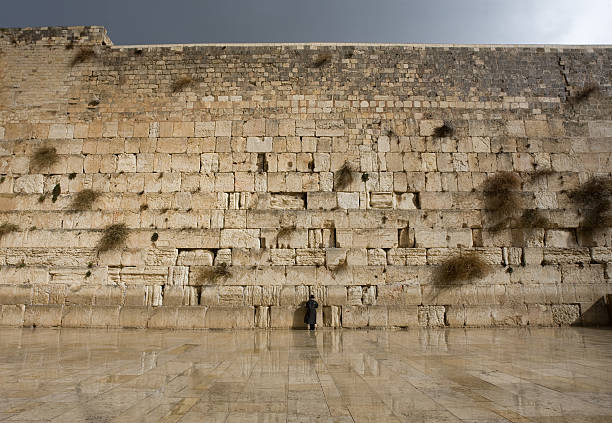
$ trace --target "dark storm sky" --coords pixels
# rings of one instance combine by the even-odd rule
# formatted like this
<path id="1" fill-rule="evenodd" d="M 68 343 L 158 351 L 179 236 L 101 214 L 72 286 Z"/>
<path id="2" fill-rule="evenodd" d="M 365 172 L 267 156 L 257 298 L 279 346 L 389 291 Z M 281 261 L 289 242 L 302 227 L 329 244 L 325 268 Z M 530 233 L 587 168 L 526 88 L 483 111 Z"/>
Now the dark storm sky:
<path id="1" fill-rule="evenodd" d="M 612 44 L 612 0 L 428 0 L 420 1 L 396 0 L 174 0 L 3 0 L 0 12 L 0 27 L 88 25 L 102 25 L 106 27 L 113 42 L 119 44 L 200 43 L 229 42 L 358 42 L 425 43 L 517 43 Z"/>

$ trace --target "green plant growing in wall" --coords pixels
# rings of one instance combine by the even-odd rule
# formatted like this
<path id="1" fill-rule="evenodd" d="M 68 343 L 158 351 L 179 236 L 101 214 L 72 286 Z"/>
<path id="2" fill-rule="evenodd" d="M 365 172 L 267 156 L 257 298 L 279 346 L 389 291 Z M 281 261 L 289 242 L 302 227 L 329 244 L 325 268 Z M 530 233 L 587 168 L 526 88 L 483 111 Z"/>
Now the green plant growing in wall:
<path id="1" fill-rule="evenodd" d="M 72 60 L 71 65 L 73 67 L 77 65 L 85 62 L 96 57 L 97 55 L 95 51 L 93 49 L 89 48 L 81 48 L 75 55 Z"/>
<path id="2" fill-rule="evenodd" d="M 177 93 L 182 91 L 193 84 L 193 82 L 194 82 L 192 78 L 188 76 L 184 76 L 179 78 L 173 82 L 171 87 L 172 93 Z"/>
<path id="3" fill-rule="evenodd" d="M 76 195 L 72 201 L 70 208 L 73 211 L 81 211 L 90 210 L 93 204 L 100 194 L 99 192 L 89 189 L 85 189 L 76 194 Z"/>
<path id="4" fill-rule="evenodd" d="M 452 125 L 448 122 L 444 122 L 443 125 L 436 127 L 433 132 L 434 137 L 439 138 L 451 137 L 454 133 L 454 129 Z"/>
<path id="5" fill-rule="evenodd" d="M 523 207 L 519 191 L 521 184 L 521 179 L 515 173 L 509 172 L 499 172 L 485 181 L 484 186 L 485 207 L 491 222 L 489 229 L 494 230 L 500 230 L 511 226 L 516 223 L 516 219 L 521 215 Z"/>
<path id="6" fill-rule="evenodd" d="M 117 249 L 124 245 L 127 240 L 128 234 L 129 236 L 129 231 L 125 224 L 119 223 L 121 224 L 113 224 L 108 226 L 104 229 L 103 234 L 97 245 L 97 252 L 104 252 L 112 250 Z"/>
<path id="7" fill-rule="evenodd" d="M 36 149 L 30 161 L 31 168 L 34 170 L 38 170 L 49 167 L 55 164 L 59 161 L 59 156 L 56 149 L 53 147 L 46 146 Z"/>
<path id="8" fill-rule="evenodd" d="M 335 190 L 340 191 L 348 187 L 353 181 L 352 167 L 348 162 L 344 162 L 340 169 L 336 172 L 335 177 Z"/>
<path id="9" fill-rule="evenodd" d="M 61 193 L 61 186 L 59 183 L 55 185 L 52 191 L 52 202 L 55 203 Z"/>
<path id="10" fill-rule="evenodd" d="M 608 177 L 593 177 L 576 189 L 569 193 L 569 198 L 578 205 L 582 216 L 581 227 L 587 229 L 592 229 L 603 228 L 612 226 L 612 217 L 610 214 L 610 207 L 612 203 L 612 178 Z"/>
<path id="11" fill-rule="evenodd" d="M 229 267 L 225 262 L 220 264 L 200 269 L 196 276 L 196 284 L 199 285 L 220 284 L 232 276 L 232 273 Z"/>
<path id="12" fill-rule="evenodd" d="M 19 230 L 19 228 L 17 225 L 7 222 L 3 222 L 5 223 L 0 224 L 0 240 L 6 235 L 11 234 L 9 233 L 15 232 Z"/>
<path id="13" fill-rule="evenodd" d="M 476 252 L 466 252 L 465 254 L 461 253 L 454 255 L 443 262 L 439 267 L 435 276 L 436 283 L 443 286 L 464 283 L 476 279 L 483 278 L 492 271 L 492 266 L 488 263 Z"/>

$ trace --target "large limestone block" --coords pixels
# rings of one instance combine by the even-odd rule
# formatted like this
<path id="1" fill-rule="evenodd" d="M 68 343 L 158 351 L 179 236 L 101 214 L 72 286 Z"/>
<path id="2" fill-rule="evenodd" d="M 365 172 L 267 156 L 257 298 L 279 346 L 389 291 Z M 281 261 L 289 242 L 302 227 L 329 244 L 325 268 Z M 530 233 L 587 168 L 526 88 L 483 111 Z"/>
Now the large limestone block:
<path id="1" fill-rule="evenodd" d="M 304 318 L 306 311 L 305 307 L 287 306 L 272 306 L 270 309 L 270 328 L 306 328 L 306 324 L 304 322 Z"/>
<path id="2" fill-rule="evenodd" d="M 529 323 L 527 306 L 523 304 L 515 304 L 513 305 L 509 305 L 491 306 L 491 317 L 493 326 L 525 326 Z"/>
<path id="3" fill-rule="evenodd" d="M 578 246 L 574 231 L 558 230 L 547 230 L 545 237 L 545 243 L 547 247 L 552 247 L 568 249 L 569 248 L 577 248 Z"/>
<path id="4" fill-rule="evenodd" d="M 326 255 L 325 250 L 315 249 L 310 249 L 302 248 L 296 250 L 296 264 L 304 266 L 321 266 L 325 264 Z"/>
<path id="5" fill-rule="evenodd" d="M 241 286 L 221 286 L 217 289 L 218 293 L 219 305 L 224 306 L 240 306 L 244 305 L 245 301 L 244 294 L 244 288 Z"/>
<path id="6" fill-rule="evenodd" d="M 338 306 L 347 305 L 348 298 L 347 295 L 347 287 L 342 285 L 332 285 L 327 287 L 327 298 L 326 305 L 336 305 Z"/>
<path id="7" fill-rule="evenodd" d="M 63 305 L 30 305 L 25 307 L 24 322 L 24 327 L 54 327 L 61 326 Z"/>
<path id="8" fill-rule="evenodd" d="M 181 266 L 213 266 L 214 253 L 210 250 L 198 249 L 193 250 L 183 250 L 178 253 L 177 265 Z"/>
<path id="9" fill-rule="evenodd" d="M 33 295 L 33 290 L 31 286 L 23 285 L 0 285 L 0 305 L 31 304 Z"/>
<path id="10" fill-rule="evenodd" d="M 394 248 L 387 251 L 387 263 L 391 265 L 402 265 L 400 266 L 408 265 L 412 266 L 419 265 L 426 265 L 427 263 L 426 248 Z"/>
<path id="11" fill-rule="evenodd" d="M 364 306 L 342 306 L 342 326 L 346 328 L 362 328 L 367 327 L 368 323 L 368 308 Z"/>
<path id="12" fill-rule="evenodd" d="M 221 248 L 260 248 L 260 231 L 257 229 L 222 229 L 221 231 L 219 244 Z"/>
<path id="13" fill-rule="evenodd" d="M 272 152 L 273 146 L 273 137 L 260 137 L 248 136 L 247 139 L 246 151 L 248 152 L 261 153 Z"/>
<path id="14" fill-rule="evenodd" d="M 419 195 L 421 209 L 426 210 L 434 210 L 451 209 L 453 204 L 453 198 L 451 193 L 445 192 L 421 192 Z M 473 207 L 473 204 L 470 206 Z"/>
<path id="15" fill-rule="evenodd" d="M 446 307 L 446 323 L 451 327 L 464 327 L 466 323 L 466 313 L 464 305 L 450 305 Z"/>
<path id="16" fill-rule="evenodd" d="M 205 328 L 205 316 L 207 309 L 206 307 L 194 306 L 188 307 L 177 307 L 177 328 L 184 329 L 200 329 Z"/>
<path id="17" fill-rule="evenodd" d="M 209 307 L 205 316 L 205 327 L 213 329 L 246 328 L 254 328 L 255 307 L 249 306 L 243 306 L 241 307 Z"/>
<path id="18" fill-rule="evenodd" d="M 20 193 L 25 194 L 39 194 L 43 193 L 44 181 L 43 175 L 37 174 L 33 175 L 26 175 L 16 178 L 14 182 L 13 190 L 16 194 Z"/>
<path id="19" fill-rule="evenodd" d="M 419 327 L 441 327 L 445 326 L 445 306 L 418 306 L 418 313 Z"/>
<path id="20" fill-rule="evenodd" d="M 345 127 L 344 121 L 338 120 L 316 120 L 316 137 L 340 137 L 345 135 L 344 125 Z"/>
<path id="21" fill-rule="evenodd" d="M 121 307 L 117 306 L 95 306 L 92 308 L 91 319 L 91 327 L 96 328 L 119 328 L 119 319 L 120 311 Z"/>
<path id="22" fill-rule="evenodd" d="M 119 282 L 129 286 L 138 285 L 164 285 L 167 283 L 168 275 L 168 267 L 162 266 L 148 266 L 144 267 L 128 266 L 119 269 Z"/>
<path id="23" fill-rule="evenodd" d="M 337 197 L 336 193 L 332 192 L 307 192 L 307 208 L 310 210 L 332 210 L 338 206 L 337 201 Z"/>
<path id="24" fill-rule="evenodd" d="M 595 284 L 606 283 L 604 272 L 604 265 L 600 264 L 588 264 L 586 265 L 561 265 L 561 272 L 563 283 L 582 284 Z"/>
<path id="25" fill-rule="evenodd" d="M 243 136 L 265 136 L 265 119 L 253 119 L 245 122 L 243 126 Z"/>
<path id="26" fill-rule="evenodd" d="M 527 305 L 528 311 L 527 319 L 528 317 L 529 326 L 551 326 L 554 324 L 553 320 L 552 309 L 550 305 L 534 304 Z"/>
<path id="27" fill-rule="evenodd" d="M 515 283 L 520 283 L 527 285 L 536 283 L 541 284 L 561 283 L 561 271 L 556 267 L 550 266 L 527 265 L 523 267 L 513 267 L 513 271 L 510 275 L 510 282 Z"/>
<path id="28" fill-rule="evenodd" d="M 157 245 L 161 247 L 171 247 L 185 249 L 192 248 L 194 249 L 219 248 L 220 230 L 218 229 L 200 229 L 196 230 L 188 229 L 182 230 L 170 230 L 160 231 Z"/>
<path id="29" fill-rule="evenodd" d="M 168 285 L 182 286 L 188 285 L 189 267 L 187 266 L 170 266 L 168 276 Z"/>
<path id="30" fill-rule="evenodd" d="M 255 309 L 255 327 L 260 328 L 269 328 L 271 324 L 270 310 L 270 306 L 256 306 Z"/>
<path id="31" fill-rule="evenodd" d="M 396 248 L 398 245 L 398 234 L 396 229 L 356 229 L 352 230 L 342 229 L 337 229 L 336 234 L 338 247 L 347 248 Z"/>
<path id="32" fill-rule="evenodd" d="M 368 306 L 368 327 L 385 327 L 389 326 L 388 317 L 388 310 L 386 306 Z"/>
<path id="33" fill-rule="evenodd" d="M 491 306 L 484 305 L 486 306 L 466 306 L 465 311 L 465 322 L 466 326 L 479 327 L 487 327 L 493 324 L 492 310 Z"/>
<path id="34" fill-rule="evenodd" d="M 70 305 L 63 308 L 62 322 L 61 323 L 62 327 L 85 328 L 91 326 L 92 306 L 74 305 Z"/>
<path id="35" fill-rule="evenodd" d="M 277 237 L 276 242 L 278 248 L 304 248 L 308 247 L 308 229 L 289 229 L 287 230 L 282 230 L 277 233 Z"/>
<path id="36" fill-rule="evenodd" d="M 0 270 L 0 280 L 2 284 L 12 285 L 33 284 L 33 285 L 40 284 L 45 284 L 49 282 L 49 273 L 45 268 L 33 267 L 26 267 L 22 268 L 12 267 L 2 267 Z"/>
<path id="37" fill-rule="evenodd" d="M 393 208 L 394 204 L 394 194 L 390 192 L 371 192 L 370 195 L 370 201 L 369 203 L 371 208 L 378 209 L 382 209 Z"/>
<path id="38" fill-rule="evenodd" d="M 341 327 L 341 306 L 324 306 L 322 309 L 323 318 L 323 322 L 324 326 L 335 328 Z"/>
<path id="39" fill-rule="evenodd" d="M 418 327 L 418 308 L 415 304 L 415 306 L 393 306 L 387 307 L 388 311 L 388 326 L 393 327 L 401 327 L 414 328 Z"/>
<path id="40" fill-rule="evenodd" d="M 546 264 L 590 263 L 591 257 L 589 248 L 584 247 L 580 248 L 547 248 L 543 249 L 543 259 Z"/>
<path id="41" fill-rule="evenodd" d="M 135 307 L 123 306 L 120 311 L 120 327 L 127 328 L 146 328 L 152 311 L 152 307 Z"/>
<path id="42" fill-rule="evenodd" d="M 7 327 L 22 327 L 24 323 L 25 305 L 0 305 L 0 326 Z"/>
<path id="43" fill-rule="evenodd" d="M 176 328 L 178 315 L 177 311 L 177 307 L 153 307 L 147 325 L 148 328 L 159 329 L 167 329 Z"/>

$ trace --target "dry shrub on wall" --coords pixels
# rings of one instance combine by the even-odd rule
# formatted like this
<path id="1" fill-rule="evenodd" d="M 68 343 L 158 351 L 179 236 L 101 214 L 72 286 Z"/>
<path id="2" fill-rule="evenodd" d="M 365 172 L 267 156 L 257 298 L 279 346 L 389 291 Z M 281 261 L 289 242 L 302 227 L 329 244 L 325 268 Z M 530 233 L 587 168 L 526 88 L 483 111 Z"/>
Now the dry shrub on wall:
<path id="1" fill-rule="evenodd" d="M 288 241 L 288 239 L 296 229 L 296 225 L 292 225 L 287 227 L 282 227 L 278 232 L 276 236 L 276 241 L 280 248 L 285 248 L 289 246 L 280 245 L 279 243 L 282 241 Z"/>
<path id="2" fill-rule="evenodd" d="M 176 93 L 182 91 L 186 88 L 192 85 L 194 81 L 191 77 L 187 76 L 183 76 L 178 79 L 172 83 L 172 87 L 171 88 L 173 93 Z"/>
<path id="3" fill-rule="evenodd" d="M 500 172 L 486 180 L 483 188 L 485 200 L 485 207 L 491 223 L 489 229 L 494 230 L 500 230 L 511 226 L 520 215 L 522 210 L 522 203 L 519 191 L 521 186 L 521 180 L 519 176 L 511 172 Z"/>
<path id="4" fill-rule="evenodd" d="M 57 150 L 53 147 L 49 147 L 45 146 L 40 148 L 35 151 L 30 161 L 31 168 L 34 170 L 38 170 L 49 167 L 53 165 L 59 161 L 59 155 L 57 154 Z"/>
<path id="5" fill-rule="evenodd" d="M 76 54 L 73 58 L 71 65 L 72 66 L 83 63 L 97 56 L 94 50 L 90 48 L 81 48 Z"/>
<path id="6" fill-rule="evenodd" d="M 545 216 L 543 214 L 540 210 L 536 209 L 529 209 L 525 210 L 521 216 L 519 223 L 522 228 L 550 228 L 550 223 L 549 219 Z"/>
<path id="7" fill-rule="evenodd" d="M 567 100 L 568 104 L 572 105 L 572 106 L 580 104 L 586 102 L 589 98 L 598 93 L 599 93 L 600 89 L 598 85 L 594 83 L 588 83 L 590 84 L 585 84 L 583 88 L 577 91 L 575 95 L 570 96 Z"/>
<path id="8" fill-rule="evenodd" d="M 81 211 L 90 210 L 95 200 L 99 197 L 100 193 L 90 189 L 86 189 L 79 192 L 74 198 L 70 206 L 70 210 L 75 211 Z"/>
<path id="9" fill-rule="evenodd" d="M 129 231 L 125 224 L 115 224 L 105 227 L 102 237 L 99 241 L 97 245 L 97 252 L 103 252 L 113 250 L 119 248 L 124 245 L 126 241 L 129 234 Z"/>
<path id="10" fill-rule="evenodd" d="M 219 284 L 223 282 L 227 279 L 232 276 L 232 273 L 228 267 L 226 263 L 222 263 L 215 266 L 204 268 L 199 271 L 196 276 L 196 284 L 200 285 Z"/>
<path id="11" fill-rule="evenodd" d="M 433 133 L 434 137 L 439 138 L 451 137 L 454 133 L 454 129 L 450 123 L 444 121 L 443 125 L 439 126 L 435 128 Z"/>
<path id="12" fill-rule="evenodd" d="M 11 234 L 9 233 L 15 232 L 19 230 L 19 227 L 16 225 L 11 223 L 5 222 L 0 225 L 0 240 L 6 235 Z"/>
<path id="13" fill-rule="evenodd" d="M 612 217 L 610 214 L 610 206 L 612 203 L 612 178 L 608 177 L 593 177 L 569 194 L 570 199 L 578 204 L 582 216 L 581 227 L 587 229 L 592 229 L 603 228 L 612 226 Z"/>
<path id="14" fill-rule="evenodd" d="M 335 190 L 338 191 L 342 190 L 346 188 L 353 182 L 352 167 L 348 162 L 344 162 L 341 168 L 336 172 L 335 177 Z"/>
<path id="15" fill-rule="evenodd" d="M 450 285 L 467 282 L 474 279 L 478 279 L 484 277 L 492 271 L 491 265 L 484 260 L 480 255 L 474 252 L 468 252 L 463 254 L 461 253 L 451 257 L 438 267 L 435 280 L 438 285 Z"/>
<path id="16" fill-rule="evenodd" d="M 320 53 L 314 61 L 313 64 L 314 67 L 319 68 L 323 67 L 325 65 L 330 62 L 332 57 L 331 53 Z"/>

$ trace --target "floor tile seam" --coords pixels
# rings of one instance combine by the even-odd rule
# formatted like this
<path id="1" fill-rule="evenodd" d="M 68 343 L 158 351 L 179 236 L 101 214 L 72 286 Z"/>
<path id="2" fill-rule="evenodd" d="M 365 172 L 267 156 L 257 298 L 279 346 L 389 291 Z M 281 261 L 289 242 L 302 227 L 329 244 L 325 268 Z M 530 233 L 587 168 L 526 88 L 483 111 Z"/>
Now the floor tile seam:
<path id="1" fill-rule="evenodd" d="M 390 408 L 378 394 L 376 390 L 372 389 L 370 385 L 355 369 L 349 361 L 348 366 L 357 377 L 362 380 L 362 381 L 379 401 L 382 406 L 390 411 L 393 416 L 399 419 L 403 418 L 397 415 L 394 410 Z M 348 405 L 346 407 L 354 421 L 355 420 L 350 409 Z M 342 397 L 342 392 L 339 388 L 338 390 Z M 333 379 L 333 372 L 330 372 L 330 373 Z"/>
<path id="2" fill-rule="evenodd" d="M 323 386 L 320 378 L 319 373 L 316 368 L 316 362 L 315 364 L 313 359 L 313 365 L 318 382 L 321 390 L 325 399 L 325 401 L 330 417 L 334 417 L 331 414 L 331 410 L 329 406 L 329 402 L 328 397 Z M 317 343 L 317 349 L 318 355 L 316 359 L 317 360 L 321 361 L 321 362 L 325 367 L 327 370 L 327 367 L 323 362 L 320 349 L 319 350 L 319 346 Z M 352 419 L 352 414 L 351 417 Z"/>
<path id="3" fill-rule="evenodd" d="M 249 375 L 245 383 L 245 388 L 239 393 L 244 393 L 249 384 L 249 382 L 254 372 L 254 370 L 261 360 L 260 359 L 257 355 L 252 356 L 257 358 L 257 363 L 253 364 L 253 365 L 250 370 Z M 228 420 L 231 413 L 231 409 L 229 409 L 223 421 L 223 423 L 227 423 L 227 419 Z"/>
<path id="4" fill-rule="evenodd" d="M 354 423 L 356 421 L 350 409 L 347 404 L 347 402 L 342 392 L 338 387 L 336 382 L 333 376 L 333 374 L 329 369 L 322 355 L 320 354 L 320 358 L 327 371 L 327 372 L 334 383 L 336 390 L 339 394 L 341 399 L 342 399 L 342 403 L 348 412 L 350 417 Z M 327 405 L 331 416 L 331 410 L 329 410 L 329 405 L 326 395 L 326 399 Z M 317 377 L 319 378 L 320 383 L 320 379 L 317 373 Z M 324 395 L 325 395 L 325 391 L 323 390 L 324 391 Z"/>

